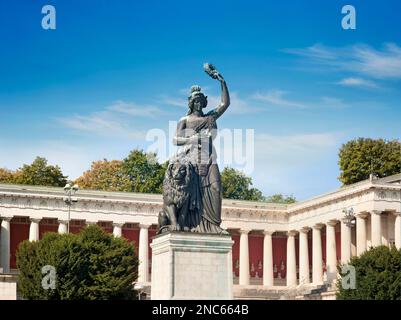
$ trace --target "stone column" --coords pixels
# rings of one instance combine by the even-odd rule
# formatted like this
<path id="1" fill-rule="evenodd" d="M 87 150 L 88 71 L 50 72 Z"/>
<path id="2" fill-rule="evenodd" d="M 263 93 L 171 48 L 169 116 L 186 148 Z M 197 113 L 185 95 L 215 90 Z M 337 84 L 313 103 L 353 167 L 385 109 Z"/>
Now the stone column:
<path id="1" fill-rule="evenodd" d="M 352 231 L 351 226 L 347 225 L 345 220 L 342 220 L 341 223 L 341 262 L 342 264 L 346 264 L 350 261 L 351 255 L 351 233 Z"/>
<path id="2" fill-rule="evenodd" d="M 271 231 L 264 231 L 263 257 L 263 284 L 264 286 L 268 286 L 270 287 L 274 285 L 273 263 L 273 257 L 272 236 L 273 232 Z"/>
<path id="3" fill-rule="evenodd" d="M 361 214 L 356 215 L 356 227 L 357 247 L 357 256 L 358 256 L 365 252 L 367 247 L 366 240 L 366 217 L 367 215 L 363 213 L 364 214 L 360 213 Z"/>
<path id="4" fill-rule="evenodd" d="M 322 256 L 322 252 L 321 231 L 322 225 L 318 224 L 313 227 L 312 239 L 313 243 L 312 254 L 312 270 L 313 268 L 312 278 L 314 284 L 321 284 L 323 281 L 323 269 L 322 262 L 323 264 Z"/>
<path id="5" fill-rule="evenodd" d="M 113 223 L 113 235 L 116 237 L 121 237 L 122 235 L 122 228 L 124 224 L 122 223 Z"/>
<path id="6" fill-rule="evenodd" d="M 58 220 L 59 225 L 58 226 L 58 232 L 59 234 L 63 234 L 67 233 L 68 225 L 68 221 L 66 220 Z"/>
<path id="7" fill-rule="evenodd" d="M 326 256 L 327 276 L 327 280 L 330 282 L 334 281 L 337 277 L 337 266 L 336 243 L 336 238 L 335 229 L 337 222 L 338 221 L 329 221 L 326 225 Z"/>
<path id="8" fill-rule="evenodd" d="M 371 235 L 372 245 L 373 247 L 380 246 L 382 243 L 382 239 L 381 220 L 381 211 L 377 211 L 373 210 L 375 211 L 371 211 Z"/>
<path id="9" fill-rule="evenodd" d="M 13 217 L 2 217 L 1 228 L 1 264 L 3 269 L 3 273 L 9 273 L 10 269 L 10 222 L 12 218 Z"/>
<path id="10" fill-rule="evenodd" d="M 395 245 L 397 249 L 401 249 L 401 213 L 399 212 L 395 212 L 395 228 L 394 226 L 395 234 L 395 238 L 394 236 L 395 241 Z"/>
<path id="11" fill-rule="evenodd" d="M 296 232 L 294 231 L 289 231 L 287 237 L 287 270 L 286 275 L 287 287 L 293 287 L 297 285 L 296 261 L 295 239 Z"/>
<path id="12" fill-rule="evenodd" d="M 239 268 L 240 266 L 239 279 L 239 285 L 249 285 L 250 280 L 249 267 L 249 250 L 248 237 L 248 233 L 251 231 L 242 229 L 240 231 L 240 263 Z"/>
<path id="13" fill-rule="evenodd" d="M 299 266 L 300 282 L 299 280 L 300 285 L 310 284 L 309 256 L 308 245 L 308 233 L 310 229 L 305 227 L 300 230 L 299 235 Z"/>
<path id="14" fill-rule="evenodd" d="M 29 241 L 38 241 L 39 239 L 39 223 L 41 219 L 33 218 L 31 218 L 30 221 L 31 221 L 30 225 L 29 234 Z"/>
<path id="15" fill-rule="evenodd" d="M 148 250 L 149 246 L 148 237 L 148 230 L 150 226 L 141 224 L 138 226 L 140 227 L 139 242 L 139 255 L 138 280 L 139 283 L 149 282 L 149 261 Z"/>

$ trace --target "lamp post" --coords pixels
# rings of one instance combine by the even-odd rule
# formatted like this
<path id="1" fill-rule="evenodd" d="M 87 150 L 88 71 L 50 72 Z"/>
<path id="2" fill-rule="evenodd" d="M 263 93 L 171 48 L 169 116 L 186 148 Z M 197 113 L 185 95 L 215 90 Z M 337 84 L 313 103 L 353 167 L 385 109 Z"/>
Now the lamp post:
<path id="1" fill-rule="evenodd" d="M 72 204 L 78 201 L 77 198 L 72 198 L 79 189 L 79 186 L 71 181 L 68 181 L 64 188 L 64 191 L 66 195 L 66 197 L 64 197 L 64 202 L 67 204 L 68 208 L 68 214 L 67 229 L 67 233 L 69 233 L 70 221 L 70 211 Z"/>
<path id="2" fill-rule="evenodd" d="M 344 213 L 344 217 L 343 219 L 345 224 L 349 227 L 353 227 L 355 224 L 355 215 L 353 207 L 348 209 L 343 209 L 342 212 Z"/>
<path id="3" fill-rule="evenodd" d="M 134 286 L 134 290 L 138 291 L 138 300 L 141 300 L 141 295 L 143 291 L 144 287 L 144 286 L 139 283 L 136 283 Z"/>

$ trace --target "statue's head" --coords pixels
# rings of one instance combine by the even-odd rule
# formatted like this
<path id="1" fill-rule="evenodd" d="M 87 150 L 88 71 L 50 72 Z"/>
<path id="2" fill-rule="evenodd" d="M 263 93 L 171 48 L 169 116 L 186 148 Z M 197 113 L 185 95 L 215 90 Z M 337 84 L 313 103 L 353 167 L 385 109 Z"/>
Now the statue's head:
<path id="1" fill-rule="evenodd" d="M 188 106 L 189 108 L 188 115 L 193 113 L 196 109 L 196 111 L 200 111 L 207 106 L 207 96 L 204 95 L 201 91 L 201 87 L 196 85 L 195 85 L 191 87 L 190 97 L 189 95 L 188 100 Z"/>

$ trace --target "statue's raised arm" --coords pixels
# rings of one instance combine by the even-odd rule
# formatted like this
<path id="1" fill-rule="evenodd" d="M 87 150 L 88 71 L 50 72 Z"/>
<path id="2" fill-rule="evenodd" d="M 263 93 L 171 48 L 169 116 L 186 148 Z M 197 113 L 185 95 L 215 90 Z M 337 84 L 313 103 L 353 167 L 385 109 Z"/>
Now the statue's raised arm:
<path id="1" fill-rule="evenodd" d="M 208 115 L 213 115 L 216 119 L 220 117 L 226 110 L 230 104 L 230 100 L 229 93 L 226 83 L 222 75 L 218 72 L 214 66 L 208 63 L 204 63 L 204 69 L 207 74 L 214 79 L 219 80 L 221 83 L 221 103 L 213 110 L 208 113 Z"/>

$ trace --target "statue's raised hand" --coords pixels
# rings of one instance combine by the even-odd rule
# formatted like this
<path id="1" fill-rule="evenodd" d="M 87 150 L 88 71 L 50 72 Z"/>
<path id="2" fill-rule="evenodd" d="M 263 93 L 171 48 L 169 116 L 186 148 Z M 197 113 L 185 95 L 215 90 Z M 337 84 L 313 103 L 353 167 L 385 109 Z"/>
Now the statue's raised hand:
<path id="1" fill-rule="evenodd" d="M 224 79 L 223 77 L 212 64 L 208 63 L 204 63 L 203 67 L 205 72 L 211 77 L 220 81 L 224 81 Z"/>

